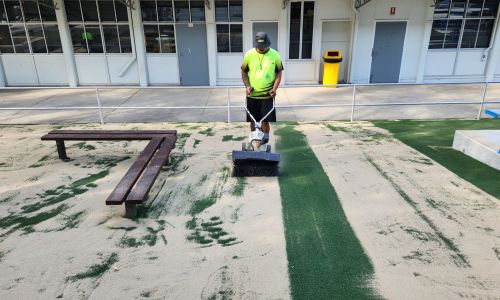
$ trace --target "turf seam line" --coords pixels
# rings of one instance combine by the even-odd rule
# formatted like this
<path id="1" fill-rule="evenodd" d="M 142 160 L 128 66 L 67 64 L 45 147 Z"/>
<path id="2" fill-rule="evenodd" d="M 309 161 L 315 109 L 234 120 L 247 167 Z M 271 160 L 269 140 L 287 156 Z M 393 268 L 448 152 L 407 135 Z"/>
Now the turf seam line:
<path id="1" fill-rule="evenodd" d="M 450 255 L 455 264 L 460 267 L 471 267 L 470 263 L 465 255 L 461 253 L 461 252 L 457 245 L 449 238 L 445 236 L 443 232 L 439 230 L 437 226 L 433 223 L 427 215 L 425 215 L 416 202 L 412 200 L 410 196 L 404 192 L 402 188 L 394 182 L 394 180 L 376 164 L 373 160 L 368 154 L 364 153 L 366 159 L 377 171 L 383 178 L 387 180 L 398 193 L 415 211 L 418 216 L 433 230 L 436 235 L 447 248 L 455 254 Z"/>

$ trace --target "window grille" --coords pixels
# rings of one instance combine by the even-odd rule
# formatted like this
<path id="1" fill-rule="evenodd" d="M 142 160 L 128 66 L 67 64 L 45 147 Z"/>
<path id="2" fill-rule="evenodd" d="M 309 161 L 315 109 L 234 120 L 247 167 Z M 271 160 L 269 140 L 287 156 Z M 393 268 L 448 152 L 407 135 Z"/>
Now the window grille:
<path id="1" fill-rule="evenodd" d="M 217 51 L 220 53 L 242 53 L 243 51 L 242 33 L 243 19 L 243 11 L 242 0 L 225 0 L 221 1 L 215 1 L 215 14 L 217 37 Z"/>
<path id="2" fill-rule="evenodd" d="M 314 1 L 296 1 L 290 3 L 289 26 L 289 59 L 310 59 L 312 55 L 313 28 L 314 24 Z"/>
<path id="3" fill-rule="evenodd" d="M 0 53 L 24 53 L 39 54 L 62 53 L 62 49 L 59 32 L 56 19 L 55 11 L 51 0 L 41 0 L 37 1 L 27 0 L 0 0 Z"/>
<path id="4" fill-rule="evenodd" d="M 124 2 L 117 0 L 64 0 L 65 8 L 70 30 L 74 53 L 131 53 L 132 51 L 130 36 L 130 29 L 128 19 L 128 11 Z"/>
<path id="5" fill-rule="evenodd" d="M 432 29 L 429 45 L 429 49 L 458 49 L 487 48 L 489 47 L 499 5 L 499 0 L 437 0 L 435 6 Z"/>

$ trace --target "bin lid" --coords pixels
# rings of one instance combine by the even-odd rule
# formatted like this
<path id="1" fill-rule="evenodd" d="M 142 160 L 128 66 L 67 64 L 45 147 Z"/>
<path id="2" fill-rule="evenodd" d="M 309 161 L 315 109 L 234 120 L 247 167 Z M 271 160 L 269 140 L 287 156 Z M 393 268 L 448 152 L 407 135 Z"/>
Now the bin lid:
<path id="1" fill-rule="evenodd" d="M 331 63 L 335 63 L 342 62 L 342 51 L 338 50 L 329 50 L 325 51 L 323 58 L 324 60 L 324 62 Z"/>
<path id="2" fill-rule="evenodd" d="M 340 50 L 326 50 L 323 57 L 326 58 L 342 58 L 342 51 Z"/>

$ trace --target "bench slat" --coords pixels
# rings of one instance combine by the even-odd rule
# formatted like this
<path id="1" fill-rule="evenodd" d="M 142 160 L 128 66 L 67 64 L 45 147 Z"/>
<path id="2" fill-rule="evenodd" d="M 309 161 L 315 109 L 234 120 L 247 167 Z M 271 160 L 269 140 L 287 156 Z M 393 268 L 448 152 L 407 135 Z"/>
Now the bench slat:
<path id="1" fill-rule="evenodd" d="M 122 204 L 125 199 L 132 188 L 149 162 L 164 138 L 155 137 L 150 141 L 146 147 L 135 161 L 107 199 L 106 202 L 107 205 L 118 205 Z"/>
<path id="2" fill-rule="evenodd" d="M 144 171 L 141 177 L 137 183 L 127 196 L 126 203 L 135 204 L 141 204 L 145 201 L 148 194 L 159 174 L 162 168 L 168 161 L 169 156 L 173 148 L 175 147 L 176 137 L 167 137 L 165 139 L 153 158 L 150 163 Z"/>
<path id="3" fill-rule="evenodd" d="M 117 134 L 115 133 L 122 134 L 134 133 L 141 134 L 172 134 L 176 135 L 178 131 L 174 130 L 53 130 L 47 133 L 50 134 L 97 134 L 101 133 L 110 134 Z"/>
<path id="4" fill-rule="evenodd" d="M 163 137 L 171 135 L 169 134 L 141 134 L 137 133 L 133 134 L 129 133 L 121 134 L 123 133 L 109 134 L 105 134 L 93 133 L 91 134 L 82 134 L 78 135 L 74 134 L 73 135 L 67 134 L 49 134 L 42 136 L 41 140 L 64 140 L 68 141 L 91 140 L 149 140 L 156 137 Z"/>

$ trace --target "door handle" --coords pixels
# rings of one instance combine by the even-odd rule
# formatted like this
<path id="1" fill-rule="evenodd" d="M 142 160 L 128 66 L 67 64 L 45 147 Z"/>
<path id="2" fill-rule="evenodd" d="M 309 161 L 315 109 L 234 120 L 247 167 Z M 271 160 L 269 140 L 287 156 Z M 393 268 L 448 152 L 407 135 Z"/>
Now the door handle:
<path id="1" fill-rule="evenodd" d="M 188 53 L 191 54 L 191 50 L 192 49 L 188 48 Z"/>

